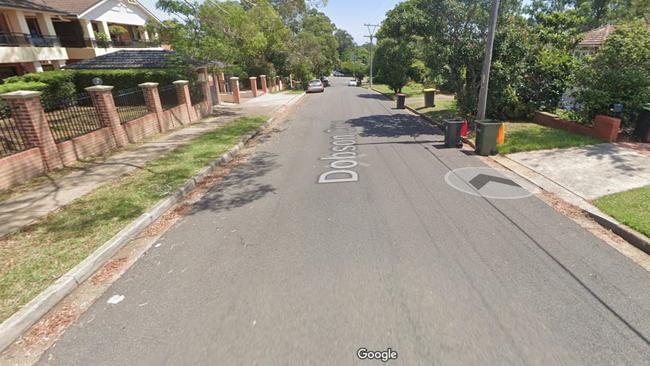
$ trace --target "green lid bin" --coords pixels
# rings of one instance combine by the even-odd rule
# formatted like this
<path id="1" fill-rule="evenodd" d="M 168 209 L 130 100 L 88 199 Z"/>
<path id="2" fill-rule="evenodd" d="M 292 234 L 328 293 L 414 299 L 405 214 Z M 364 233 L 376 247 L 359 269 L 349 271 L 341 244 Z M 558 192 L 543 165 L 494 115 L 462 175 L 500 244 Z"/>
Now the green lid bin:
<path id="1" fill-rule="evenodd" d="M 475 151 L 478 155 L 485 156 L 497 154 L 497 137 L 500 125 L 500 124 L 497 120 L 484 119 L 484 120 L 475 120 L 476 128 L 476 144 Z"/>

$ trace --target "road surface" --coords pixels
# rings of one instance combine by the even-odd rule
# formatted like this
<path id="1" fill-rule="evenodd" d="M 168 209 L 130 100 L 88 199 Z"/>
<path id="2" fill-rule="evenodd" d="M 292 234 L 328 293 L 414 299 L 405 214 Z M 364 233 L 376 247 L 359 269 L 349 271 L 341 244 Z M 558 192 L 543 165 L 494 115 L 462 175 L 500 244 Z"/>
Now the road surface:
<path id="1" fill-rule="evenodd" d="M 307 95 L 289 117 L 285 130 L 259 145 L 250 160 L 213 188 L 187 217 L 183 218 L 89 309 L 39 361 L 43 365 L 325 365 L 382 364 L 379 360 L 359 360 L 358 349 L 395 351 L 398 356 L 387 364 L 412 365 L 557 365 L 642 365 L 650 362 L 650 274 L 627 258 L 533 196 L 510 199 L 490 199 L 451 187 L 445 177 L 451 169 L 485 166 L 479 159 L 455 149 L 441 149 L 442 136 L 373 92 L 337 81 L 322 94 Z M 124 295 L 124 300 L 114 306 L 106 302 L 113 295 Z M 481 187 L 501 184 L 481 177 Z"/>

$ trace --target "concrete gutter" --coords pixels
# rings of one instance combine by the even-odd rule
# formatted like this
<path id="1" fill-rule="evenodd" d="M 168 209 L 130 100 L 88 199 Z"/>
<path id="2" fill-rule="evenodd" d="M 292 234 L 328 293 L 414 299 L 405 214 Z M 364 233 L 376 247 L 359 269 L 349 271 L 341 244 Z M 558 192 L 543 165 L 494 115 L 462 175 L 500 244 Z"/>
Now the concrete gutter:
<path id="1" fill-rule="evenodd" d="M 604 213 L 590 203 L 574 193 L 550 179 L 526 167 L 503 155 L 488 156 L 492 160 L 544 190 L 555 194 L 565 201 L 577 207 L 600 225 L 618 235 L 629 243 L 648 254 L 650 254 L 650 239 L 644 235 L 629 227 L 619 222 L 612 217 Z M 442 128 L 442 124 L 426 115 L 411 107 L 406 104 L 406 109 L 414 113 L 437 127 Z M 475 143 L 466 137 L 462 137 L 462 141 L 475 149 Z M 374 89 L 371 89 L 387 97 L 386 95 Z"/>
<path id="2" fill-rule="evenodd" d="M 650 239 L 644 235 L 629 227 L 619 222 L 610 216 L 604 213 L 596 207 L 578 195 L 549 178 L 503 155 L 496 155 L 489 158 L 509 170 L 524 178 L 545 191 L 553 193 L 563 200 L 577 207 L 600 225 L 618 235 L 629 243 L 648 254 L 650 254 Z"/>
<path id="3" fill-rule="evenodd" d="M 271 124 L 275 117 L 271 117 L 261 126 L 251 133 L 243 136 L 240 142 L 200 171 L 186 182 L 170 196 L 160 201 L 156 205 L 127 226 L 80 263 L 61 277 L 54 283 L 9 318 L 0 324 L 0 352 L 10 345 L 83 282 L 103 266 L 110 258 L 148 226 L 159 218 L 190 192 L 217 168 L 231 161 L 236 154 L 253 138 Z M 304 94 L 291 99 L 286 105 L 295 104 Z M 278 109 L 281 111 L 287 106 Z"/>

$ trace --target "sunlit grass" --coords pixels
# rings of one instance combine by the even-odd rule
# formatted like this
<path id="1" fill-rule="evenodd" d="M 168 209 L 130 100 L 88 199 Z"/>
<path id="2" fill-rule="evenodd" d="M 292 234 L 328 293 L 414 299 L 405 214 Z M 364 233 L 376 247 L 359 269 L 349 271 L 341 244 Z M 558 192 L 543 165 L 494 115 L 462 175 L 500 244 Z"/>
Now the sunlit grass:
<path id="1" fill-rule="evenodd" d="M 650 185 L 644 187 L 614 194 L 608 195 L 597 199 L 593 202 L 597 207 L 620 222 L 632 228 L 649 237 L 650 237 Z"/>
<path id="2" fill-rule="evenodd" d="M 4 320 L 131 222 L 162 199 L 168 196 L 202 168 L 228 150 L 244 135 L 252 131 L 264 123 L 265 117 L 244 117 L 204 134 L 128 175 L 117 179 L 74 201 L 60 209 L 47 215 L 23 230 L 0 240 L 0 321 Z"/>

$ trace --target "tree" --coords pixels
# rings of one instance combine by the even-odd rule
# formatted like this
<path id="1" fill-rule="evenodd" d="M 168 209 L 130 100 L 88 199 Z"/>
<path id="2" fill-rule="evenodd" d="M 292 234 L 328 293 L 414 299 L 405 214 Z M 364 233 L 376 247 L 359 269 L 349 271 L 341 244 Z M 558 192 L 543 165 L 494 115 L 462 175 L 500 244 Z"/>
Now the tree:
<path id="1" fill-rule="evenodd" d="M 413 57 L 411 49 L 411 45 L 406 42 L 397 40 L 392 38 L 387 38 L 379 40 L 374 58 L 377 72 L 377 80 L 385 83 L 396 93 L 401 92 L 402 88 L 408 81 L 408 74 L 413 62 Z"/>
<path id="2" fill-rule="evenodd" d="M 589 120 L 596 114 L 608 114 L 612 106 L 619 103 L 623 105 L 622 119 L 625 127 L 632 127 L 640 111 L 642 104 L 650 101 L 650 32 L 646 23 L 641 20 L 633 22 L 619 24 L 605 42 L 600 50 L 593 57 L 587 59 L 584 66 L 577 76 L 577 85 L 579 89 L 577 97 L 578 103 L 582 104 L 585 117 Z"/>
<path id="3" fill-rule="evenodd" d="M 346 61 L 350 60 L 355 50 L 356 46 L 352 36 L 346 31 L 338 28 L 334 34 L 338 44 L 338 56 L 341 61 Z"/>

